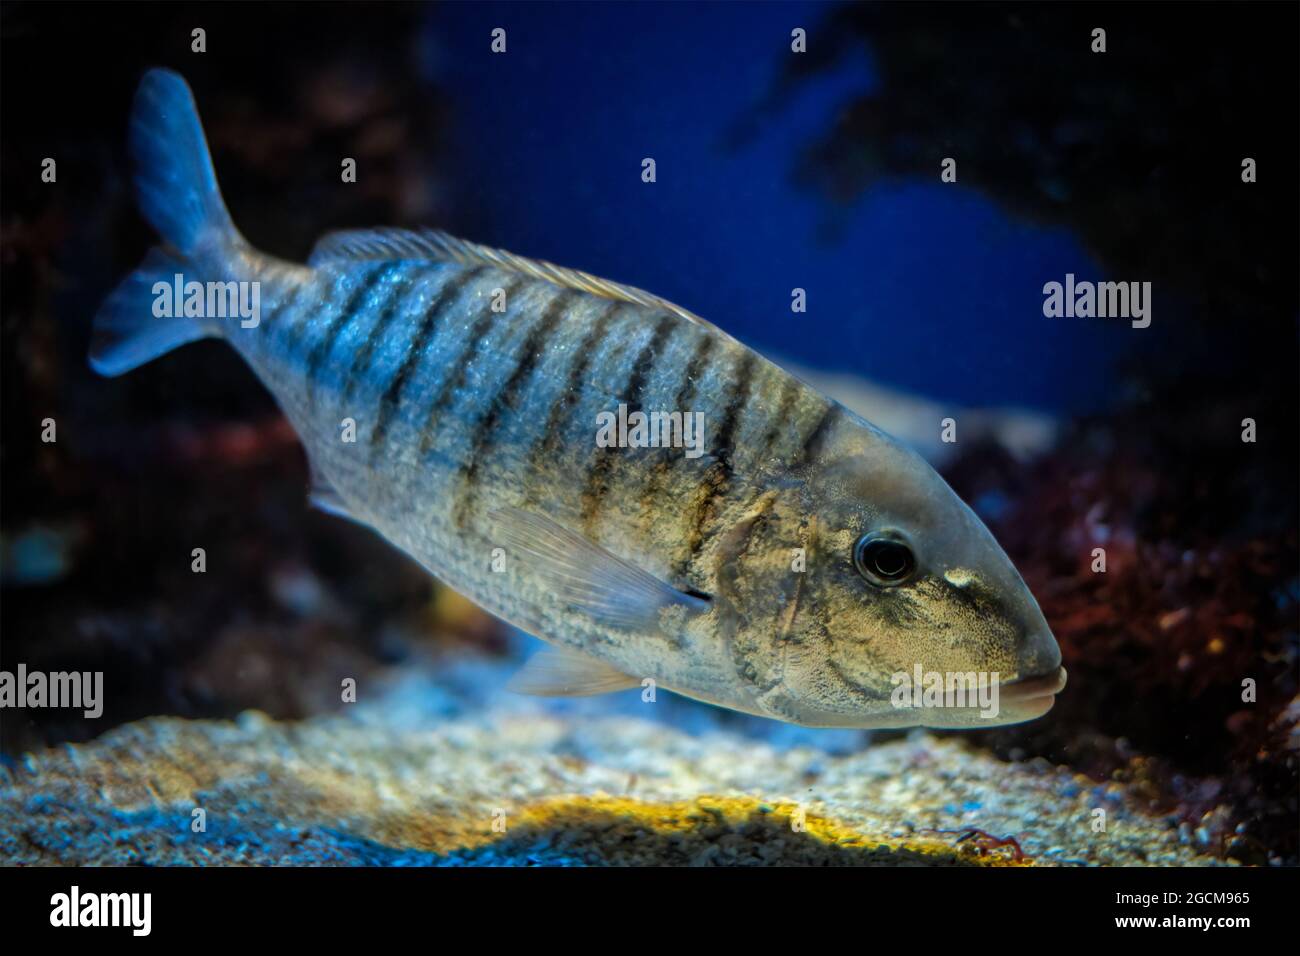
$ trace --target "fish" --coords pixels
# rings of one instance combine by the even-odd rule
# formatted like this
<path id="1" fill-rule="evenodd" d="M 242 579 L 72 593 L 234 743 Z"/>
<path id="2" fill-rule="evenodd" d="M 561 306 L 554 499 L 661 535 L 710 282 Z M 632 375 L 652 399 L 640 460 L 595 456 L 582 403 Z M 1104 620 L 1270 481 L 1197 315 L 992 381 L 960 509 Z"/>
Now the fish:
<path id="1" fill-rule="evenodd" d="M 194 98 L 180 74 L 157 68 L 145 73 L 132 105 L 129 139 L 139 211 L 163 239 L 106 299 L 94 318 L 89 361 L 102 376 L 120 375 L 189 342 L 216 336 L 236 349 L 275 399 L 306 448 L 315 506 L 369 527 L 480 607 L 547 643 L 508 683 L 516 691 L 544 695 L 590 695 L 637 687 L 660 689 L 744 713 L 811 727 L 987 727 L 1035 719 L 1048 711 L 1066 682 L 1059 647 L 1033 595 L 990 531 L 917 453 L 690 311 L 640 289 L 429 230 L 382 228 L 327 233 L 302 265 L 256 251 L 235 228 L 221 195 Z M 673 412 L 703 417 L 700 453 L 644 438 L 644 417 L 658 415 L 662 434 Z M 997 698 L 993 708 L 955 691 L 952 676 L 976 678 Z M 912 674 L 940 676 L 940 693 L 897 693 Z M 617 414 L 623 442 L 600 441 L 601 424 Z"/>

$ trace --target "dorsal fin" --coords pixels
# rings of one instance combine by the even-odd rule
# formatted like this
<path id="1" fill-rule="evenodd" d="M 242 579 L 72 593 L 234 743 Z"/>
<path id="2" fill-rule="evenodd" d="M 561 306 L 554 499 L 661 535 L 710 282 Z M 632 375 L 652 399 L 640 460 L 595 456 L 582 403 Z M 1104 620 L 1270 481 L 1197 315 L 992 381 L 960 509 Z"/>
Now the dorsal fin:
<path id="1" fill-rule="evenodd" d="M 523 274 L 561 286 L 609 299 L 628 302 L 673 313 L 684 319 L 711 328 L 715 326 L 680 306 L 633 286 L 621 284 L 580 271 L 457 238 L 439 230 L 428 229 L 410 230 L 390 228 L 338 231 L 324 235 L 314 247 L 308 261 L 313 267 L 332 262 L 393 259 L 453 262 L 463 265 L 486 265 Z"/>

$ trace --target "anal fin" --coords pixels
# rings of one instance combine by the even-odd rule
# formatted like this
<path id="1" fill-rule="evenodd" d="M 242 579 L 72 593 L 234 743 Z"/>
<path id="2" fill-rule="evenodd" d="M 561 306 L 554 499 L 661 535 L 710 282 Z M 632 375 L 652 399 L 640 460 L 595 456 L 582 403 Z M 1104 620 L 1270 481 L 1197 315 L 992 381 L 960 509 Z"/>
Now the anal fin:
<path id="1" fill-rule="evenodd" d="M 507 688 L 517 693 L 539 696 L 591 696 L 638 686 L 639 680 L 620 671 L 610 665 L 581 653 L 558 647 L 547 647 L 535 654 L 507 683 Z"/>

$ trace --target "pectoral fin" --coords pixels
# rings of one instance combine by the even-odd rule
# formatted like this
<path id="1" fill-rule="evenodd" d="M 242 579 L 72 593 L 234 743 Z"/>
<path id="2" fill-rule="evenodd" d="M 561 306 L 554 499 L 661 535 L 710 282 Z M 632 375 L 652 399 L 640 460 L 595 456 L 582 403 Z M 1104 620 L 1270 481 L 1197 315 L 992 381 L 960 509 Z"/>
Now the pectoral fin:
<path id="1" fill-rule="evenodd" d="M 588 539 L 537 513 L 516 508 L 505 508 L 494 512 L 492 517 L 502 541 L 511 551 L 515 559 L 529 562 L 530 570 L 542 576 L 561 598 L 574 607 L 611 626 L 633 628 L 649 628 L 659 625 L 661 611 L 679 607 L 687 616 L 708 612 L 710 600 L 674 588 Z"/>
<path id="2" fill-rule="evenodd" d="M 640 681 L 603 662 L 580 653 L 561 648 L 548 647 L 535 654 L 507 683 L 507 688 L 517 693 L 539 696 L 589 696 L 620 690 L 639 685 Z"/>

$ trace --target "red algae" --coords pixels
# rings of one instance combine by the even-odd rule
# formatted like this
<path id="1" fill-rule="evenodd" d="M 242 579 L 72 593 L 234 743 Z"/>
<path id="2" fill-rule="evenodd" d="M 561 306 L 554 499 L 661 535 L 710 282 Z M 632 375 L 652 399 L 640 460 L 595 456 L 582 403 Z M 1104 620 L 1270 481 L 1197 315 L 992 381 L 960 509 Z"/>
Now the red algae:
<path id="1" fill-rule="evenodd" d="M 1235 519 L 1225 461 L 1213 462 L 1194 471 L 1177 459 L 1178 441 L 1157 444 L 1135 426 L 1116 421 L 1079 426 L 1054 452 L 1026 470 L 994 446 L 974 447 L 953 464 L 948 476 L 958 491 L 976 504 L 994 494 L 1011 503 L 990 525 L 1035 593 L 1061 647 L 1071 684 L 1046 719 L 979 737 L 1005 757 L 1045 756 L 1101 780 L 1122 780 L 1144 795 L 1152 812 L 1169 813 L 1205 851 L 1249 862 L 1295 861 L 1297 800 L 1296 705 L 1297 535 L 1284 503 L 1274 524 Z"/>

